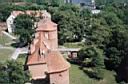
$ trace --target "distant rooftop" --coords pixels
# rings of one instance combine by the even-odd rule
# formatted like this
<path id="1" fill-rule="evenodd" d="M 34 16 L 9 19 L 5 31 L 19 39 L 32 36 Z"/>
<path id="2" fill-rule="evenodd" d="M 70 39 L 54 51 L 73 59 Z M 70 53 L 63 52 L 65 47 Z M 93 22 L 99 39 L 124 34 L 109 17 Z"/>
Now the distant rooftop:
<path id="1" fill-rule="evenodd" d="M 98 14 L 102 11 L 100 10 L 94 9 L 96 10 L 91 10 L 92 14 Z"/>
<path id="2" fill-rule="evenodd" d="M 66 3 L 79 4 L 82 6 L 94 7 L 95 5 L 95 0 L 64 0 L 65 4 Z"/>

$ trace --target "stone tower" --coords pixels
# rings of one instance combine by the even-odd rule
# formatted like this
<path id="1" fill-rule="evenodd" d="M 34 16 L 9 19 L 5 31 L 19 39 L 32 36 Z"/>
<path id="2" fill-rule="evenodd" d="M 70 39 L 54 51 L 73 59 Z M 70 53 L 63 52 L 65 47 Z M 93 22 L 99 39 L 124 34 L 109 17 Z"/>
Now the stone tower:
<path id="1" fill-rule="evenodd" d="M 70 64 L 66 61 L 58 50 L 58 47 L 57 24 L 51 21 L 51 17 L 49 15 L 45 14 L 42 20 L 40 20 L 37 27 L 39 27 L 36 29 L 35 38 L 33 40 L 32 44 L 30 46 L 29 54 L 28 58 L 27 63 L 28 68 L 32 76 L 32 79 L 36 80 L 39 79 L 44 79 L 49 76 L 50 84 L 69 84 L 69 70 Z"/>

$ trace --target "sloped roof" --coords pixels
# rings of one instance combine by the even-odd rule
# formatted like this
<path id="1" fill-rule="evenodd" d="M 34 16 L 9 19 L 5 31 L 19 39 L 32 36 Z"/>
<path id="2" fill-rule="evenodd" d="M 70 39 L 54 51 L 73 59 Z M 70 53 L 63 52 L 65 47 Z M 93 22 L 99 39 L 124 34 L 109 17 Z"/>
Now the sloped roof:
<path id="1" fill-rule="evenodd" d="M 46 63 L 44 59 L 44 57 L 40 56 L 39 53 L 39 43 L 37 43 L 37 44 L 32 46 L 31 48 L 33 48 L 34 46 L 35 50 L 32 54 L 31 52 L 30 55 L 28 57 L 27 61 L 27 65 L 35 64 Z"/>
<path id="2" fill-rule="evenodd" d="M 48 73 L 60 72 L 66 70 L 70 67 L 70 65 L 63 57 L 59 51 L 51 51 L 46 57 L 46 62 L 48 69 Z"/>
<path id="3" fill-rule="evenodd" d="M 35 40 L 34 39 L 32 43 L 34 44 L 31 44 L 30 49 L 30 53 L 29 51 L 30 55 L 28 56 L 27 65 L 36 64 L 42 63 L 46 63 L 45 59 L 43 58 L 45 57 L 40 55 L 41 50 L 40 52 L 40 46 L 44 49 L 44 51 L 47 51 L 47 49 L 42 42 L 42 47 L 40 44 L 40 42 L 41 38 L 40 40 L 39 37 L 35 38 L 36 39 L 38 38 L 39 39 L 38 42 L 34 42 L 35 41 L 37 40 Z M 34 49 L 34 50 L 33 51 L 33 49 Z"/>
<path id="4" fill-rule="evenodd" d="M 37 54 L 32 54 L 30 55 L 29 56 L 27 61 L 27 65 L 37 64 L 46 63 L 43 57 L 42 57 Z"/>
<path id="5" fill-rule="evenodd" d="M 53 22 L 49 19 L 45 20 L 41 20 L 38 24 L 38 29 L 37 27 L 36 31 L 53 31 L 57 29 L 57 24 Z"/>

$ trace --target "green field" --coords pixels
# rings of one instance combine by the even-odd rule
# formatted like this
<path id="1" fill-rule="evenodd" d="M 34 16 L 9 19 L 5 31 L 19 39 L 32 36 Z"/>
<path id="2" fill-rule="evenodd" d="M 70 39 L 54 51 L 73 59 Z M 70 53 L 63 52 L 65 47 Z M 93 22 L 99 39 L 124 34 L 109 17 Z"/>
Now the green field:
<path id="1" fill-rule="evenodd" d="M 99 81 L 96 80 L 92 78 L 89 78 L 87 74 L 86 76 L 86 72 L 85 74 L 81 69 L 80 71 L 79 66 L 75 65 L 72 64 L 70 70 L 70 84 L 117 84 L 115 80 L 114 73 L 114 72 L 106 70 L 104 70 L 105 78 L 103 80 Z"/>
<path id="2" fill-rule="evenodd" d="M 81 42 L 78 42 L 74 43 L 64 43 L 64 45 L 62 46 L 69 48 L 81 48 L 85 45 Z"/>
<path id="3" fill-rule="evenodd" d="M 6 61 L 6 60 L 10 59 L 10 57 L 12 54 L 14 50 L 10 49 L 0 49 L 0 62 Z"/>
<path id="4" fill-rule="evenodd" d="M 0 35 L 0 44 L 2 45 L 6 45 L 11 42 L 12 42 L 12 39 L 5 35 Z"/>

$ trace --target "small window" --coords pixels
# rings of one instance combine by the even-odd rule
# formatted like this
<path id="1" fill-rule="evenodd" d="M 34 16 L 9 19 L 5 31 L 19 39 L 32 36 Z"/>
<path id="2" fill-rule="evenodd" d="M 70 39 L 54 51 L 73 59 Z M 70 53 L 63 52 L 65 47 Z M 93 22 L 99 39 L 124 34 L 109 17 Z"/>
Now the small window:
<path id="1" fill-rule="evenodd" d="M 59 74 L 59 76 L 62 76 L 62 74 Z"/>
<path id="2" fill-rule="evenodd" d="M 48 39 L 49 39 L 48 36 L 48 32 L 45 32 L 45 38 Z"/>

